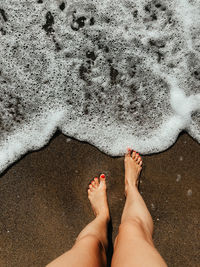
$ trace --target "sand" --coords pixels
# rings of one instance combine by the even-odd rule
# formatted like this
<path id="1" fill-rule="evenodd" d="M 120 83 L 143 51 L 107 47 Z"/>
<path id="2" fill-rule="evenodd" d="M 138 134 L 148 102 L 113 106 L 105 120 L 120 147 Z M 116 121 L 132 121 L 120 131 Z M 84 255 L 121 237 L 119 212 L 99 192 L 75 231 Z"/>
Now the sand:
<path id="1" fill-rule="evenodd" d="M 70 139 L 58 132 L 47 146 L 41 150 L 29 153 L 13 165 L 1 175 L 0 182 L 0 266 L 4 267 L 34 267 L 43 266 L 70 248 L 73 244 L 76 237 L 83 227 L 94 218 L 87 196 L 87 187 L 92 178 L 102 173 L 107 174 L 108 196 L 112 219 L 113 232 L 112 239 L 116 236 L 125 199 L 123 192 L 124 188 L 123 179 L 123 158 L 114 158 L 107 156 L 91 145 Z M 200 183 L 199 177 L 200 167 L 199 163 L 200 159 L 199 144 L 185 133 L 180 135 L 175 145 L 166 151 L 158 154 L 143 156 L 144 168 L 141 177 L 140 190 L 152 215 L 154 222 L 154 243 L 170 267 L 198 267 L 200 260 L 200 234 L 199 229 L 200 217 Z"/>

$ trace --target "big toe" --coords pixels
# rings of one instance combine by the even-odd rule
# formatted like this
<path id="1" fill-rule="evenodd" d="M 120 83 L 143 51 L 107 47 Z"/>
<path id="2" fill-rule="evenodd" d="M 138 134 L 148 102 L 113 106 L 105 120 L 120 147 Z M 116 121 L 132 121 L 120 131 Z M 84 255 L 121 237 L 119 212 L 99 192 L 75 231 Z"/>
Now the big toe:
<path id="1" fill-rule="evenodd" d="M 100 177 L 100 183 L 105 183 L 105 177 L 106 179 L 105 174 L 101 174 Z"/>
<path id="2" fill-rule="evenodd" d="M 126 157 L 131 157 L 131 152 L 132 152 L 131 148 L 127 148 L 127 150 L 125 156 Z"/>

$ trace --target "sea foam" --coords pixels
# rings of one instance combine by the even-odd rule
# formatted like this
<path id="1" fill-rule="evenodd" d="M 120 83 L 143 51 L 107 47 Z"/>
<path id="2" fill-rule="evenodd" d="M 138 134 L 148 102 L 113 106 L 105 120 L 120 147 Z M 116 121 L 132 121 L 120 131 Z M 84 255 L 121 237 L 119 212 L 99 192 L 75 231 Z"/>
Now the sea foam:
<path id="1" fill-rule="evenodd" d="M 158 152 L 166 149 L 174 143 L 179 133 L 185 130 L 200 143 L 200 6 L 200 2 L 196 0 L 170 0 L 166 1 L 152 0 L 104 0 L 100 1 L 94 0 L 69 1 L 51 0 L 22 0 L 18 1 L 10 0 L 0 0 L 0 162 L 0 172 L 28 151 L 39 149 L 48 142 L 56 130 L 60 130 L 65 135 L 88 142 L 98 147 L 102 151 L 113 156 L 123 155 L 127 147 L 131 147 L 143 154 Z"/>

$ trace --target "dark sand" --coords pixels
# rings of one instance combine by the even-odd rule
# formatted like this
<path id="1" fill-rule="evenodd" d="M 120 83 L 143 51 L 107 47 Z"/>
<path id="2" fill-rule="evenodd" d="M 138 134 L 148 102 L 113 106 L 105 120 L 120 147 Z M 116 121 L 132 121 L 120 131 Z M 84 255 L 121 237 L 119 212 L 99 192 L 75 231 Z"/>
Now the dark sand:
<path id="1" fill-rule="evenodd" d="M 0 266 L 12 267 L 36 267 L 43 266 L 70 248 L 81 229 L 94 218 L 87 197 L 87 188 L 91 179 L 103 172 L 107 175 L 108 193 L 113 226 L 113 238 L 115 238 L 120 221 L 120 217 L 124 203 L 123 158 L 112 158 L 102 153 L 93 146 L 73 140 L 69 141 L 63 134 L 57 134 L 46 147 L 39 151 L 28 154 L 12 166 L 0 178 L 0 232 Z M 195 267 L 200 266 L 200 234 L 199 230 L 200 222 L 200 179 L 199 175 L 200 165 L 200 157 L 199 144 L 187 135 L 182 134 L 174 146 L 163 153 L 143 157 L 145 167 L 142 174 L 140 190 L 151 212 L 155 224 L 154 237 L 156 246 L 169 265 L 173 267 Z M 181 176 L 180 181 L 176 181 L 177 175 Z"/>

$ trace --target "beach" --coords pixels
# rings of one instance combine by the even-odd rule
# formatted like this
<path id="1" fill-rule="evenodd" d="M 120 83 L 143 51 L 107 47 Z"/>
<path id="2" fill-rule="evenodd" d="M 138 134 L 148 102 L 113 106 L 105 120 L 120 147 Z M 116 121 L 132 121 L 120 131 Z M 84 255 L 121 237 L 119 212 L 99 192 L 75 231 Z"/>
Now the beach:
<path id="1" fill-rule="evenodd" d="M 1 209 L 0 222 L 0 266 L 11 267 L 34 267 L 44 266 L 55 258 L 71 248 L 77 236 L 84 226 L 92 220 L 94 216 L 87 197 L 87 189 L 91 180 L 102 173 L 106 173 L 107 183 L 107 189 L 113 228 L 112 236 L 113 240 L 116 236 L 125 199 L 124 194 L 124 176 L 123 157 L 111 157 L 103 153 L 93 146 L 67 137 L 57 132 L 48 145 L 38 151 L 28 153 L 6 170 L 0 177 L 0 205 Z M 199 246 L 200 234 L 199 230 L 200 198 L 200 186 L 199 179 L 200 167 L 199 163 L 200 159 L 199 144 L 184 132 L 178 137 L 177 141 L 172 147 L 165 151 L 157 154 L 142 156 L 144 164 L 141 176 L 140 191 L 154 220 L 154 237 L 155 245 L 170 267 L 198 267 L 200 261 Z"/>

